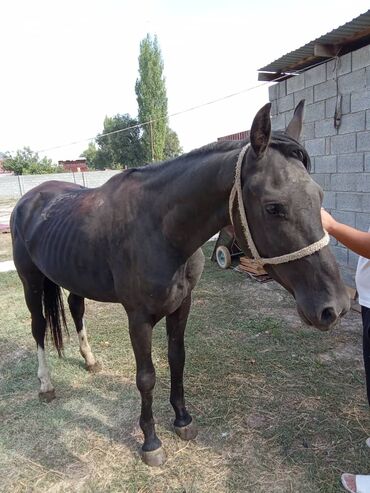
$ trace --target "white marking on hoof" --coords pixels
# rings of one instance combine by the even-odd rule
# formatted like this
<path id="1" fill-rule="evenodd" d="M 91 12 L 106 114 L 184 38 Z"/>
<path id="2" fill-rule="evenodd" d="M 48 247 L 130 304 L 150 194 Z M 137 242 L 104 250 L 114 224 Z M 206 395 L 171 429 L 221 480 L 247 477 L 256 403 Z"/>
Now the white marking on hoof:
<path id="1" fill-rule="evenodd" d="M 53 392 L 54 388 L 51 382 L 49 370 L 46 361 L 45 351 L 39 346 L 37 348 L 38 362 L 39 366 L 38 367 L 38 373 L 37 373 L 40 383 L 40 393 L 43 394 L 49 392 Z"/>
<path id="2" fill-rule="evenodd" d="M 94 356 L 91 350 L 91 348 L 88 342 L 87 336 L 87 332 L 86 330 L 84 320 L 83 322 L 83 327 L 81 331 L 78 334 L 80 348 L 80 352 L 83 357 L 85 360 L 87 368 L 92 367 L 96 364 L 96 361 Z"/>

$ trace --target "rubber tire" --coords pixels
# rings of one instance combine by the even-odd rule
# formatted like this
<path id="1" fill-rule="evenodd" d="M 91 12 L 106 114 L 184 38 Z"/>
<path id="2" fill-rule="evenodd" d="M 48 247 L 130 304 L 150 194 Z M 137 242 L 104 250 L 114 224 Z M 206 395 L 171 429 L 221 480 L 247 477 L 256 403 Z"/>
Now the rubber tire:
<path id="1" fill-rule="evenodd" d="M 231 265 L 231 256 L 230 252 L 227 247 L 223 246 L 219 246 L 216 250 L 216 260 L 220 268 L 224 269 L 228 269 Z"/>

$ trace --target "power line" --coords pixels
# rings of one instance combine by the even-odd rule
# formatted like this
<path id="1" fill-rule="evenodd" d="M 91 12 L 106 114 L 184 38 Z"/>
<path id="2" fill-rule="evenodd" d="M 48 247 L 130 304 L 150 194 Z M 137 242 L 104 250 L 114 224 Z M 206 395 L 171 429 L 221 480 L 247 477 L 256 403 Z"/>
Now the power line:
<path id="1" fill-rule="evenodd" d="M 132 126 L 102 134 L 99 135 L 99 138 L 108 137 L 108 136 L 126 132 L 133 129 L 147 126 L 163 119 L 171 118 L 197 110 L 226 100 L 249 92 L 274 82 L 278 82 L 286 78 L 287 74 L 285 73 L 280 76 L 270 81 L 267 81 L 227 95 L 216 99 L 187 108 L 163 117 L 149 120 L 143 123 L 140 123 Z M 71 146 L 85 142 L 96 140 L 97 136 L 82 139 L 68 143 L 43 149 L 36 151 L 38 153 L 44 153 L 49 151 Z M 310 69 L 339 57 L 333 57 L 322 61 L 321 61 L 309 67 Z M 288 73 L 290 75 L 295 76 L 307 70 L 307 68 Z"/>
<path id="2" fill-rule="evenodd" d="M 98 138 L 107 137 L 116 134 L 124 132 L 137 128 L 146 126 L 158 121 L 162 119 L 171 118 L 194 111 L 201 108 L 235 97 L 263 86 L 270 82 L 264 82 L 262 83 L 228 95 L 197 105 L 191 107 L 171 114 L 163 117 L 149 120 L 143 123 L 140 123 L 126 128 L 113 131 L 104 134 L 100 134 Z M 82 139 L 65 144 L 60 145 L 38 150 L 35 152 L 41 153 L 66 147 L 89 141 L 96 139 L 96 136 Z"/>

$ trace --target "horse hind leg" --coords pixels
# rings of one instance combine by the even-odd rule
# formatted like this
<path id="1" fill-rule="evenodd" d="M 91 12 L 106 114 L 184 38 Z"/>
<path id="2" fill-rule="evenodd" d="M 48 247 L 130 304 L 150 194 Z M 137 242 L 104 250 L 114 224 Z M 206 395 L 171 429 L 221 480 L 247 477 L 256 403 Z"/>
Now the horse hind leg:
<path id="1" fill-rule="evenodd" d="M 30 279 L 26 279 L 22 278 L 26 303 L 31 314 L 31 325 L 32 333 L 37 345 L 38 367 L 37 375 L 40 382 L 40 386 L 39 397 L 41 401 L 49 402 L 55 398 L 55 390 L 52 384 L 45 354 L 45 336 L 47 323 L 43 313 L 42 303 L 44 276 L 39 272 L 35 272 Z"/>
<path id="2" fill-rule="evenodd" d="M 168 339 L 168 357 L 170 369 L 171 379 L 170 401 L 175 413 L 175 417 L 174 426 L 176 434 L 183 440 L 190 440 L 196 438 L 198 432 L 196 424 L 187 410 L 185 405 L 183 381 L 183 375 L 185 360 L 184 334 L 191 304 L 191 295 L 189 295 L 175 312 L 166 317 L 166 324 Z"/>
<path id="3" fill-rule="evenodd" d="M 79 340 L 80 352 L 85 361 L 86 365 L 86 369 L 91 372 L 95 373 L 101 370 L 101 365 L 95 358 L 90 347 L 87 336 L 87 332 L 84 321 L 84 315 L 85 307 L 84 298 L 72 293 L 68 297 L 68 302 L 71 314 L 75 325 Z"/>

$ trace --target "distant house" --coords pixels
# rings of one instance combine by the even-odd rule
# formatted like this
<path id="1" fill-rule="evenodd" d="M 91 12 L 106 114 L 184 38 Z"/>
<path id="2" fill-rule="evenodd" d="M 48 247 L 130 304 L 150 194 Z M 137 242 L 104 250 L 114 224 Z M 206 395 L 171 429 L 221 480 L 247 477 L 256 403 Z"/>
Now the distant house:
<path id="1" fill-rule="evenodd" d="M 248 129 L 247 131 L 237 132 L 239 133 L 231 134 L 226 136 L 220 137 L 216 140 L 220 141 L 231 141 L 244 140 L 248 138 L 249 138 L 250 131 Z"/>
<path id="2" fill-rule="evenodd" d="M 89 169 L 87 165 L 87 160 L 84 158 L 80 158 L 82 159 L 72 160 L 58 161 L 59 166 L 63 166 L 63 167 L 65 171 L 74 172 L 81 172 L 88 171 Z"/>

